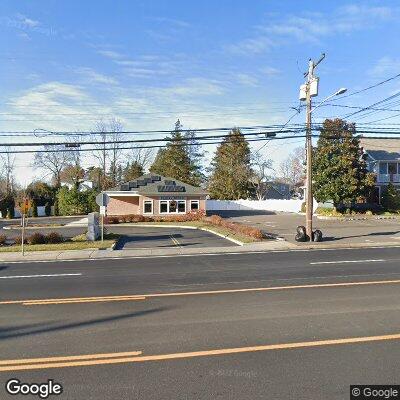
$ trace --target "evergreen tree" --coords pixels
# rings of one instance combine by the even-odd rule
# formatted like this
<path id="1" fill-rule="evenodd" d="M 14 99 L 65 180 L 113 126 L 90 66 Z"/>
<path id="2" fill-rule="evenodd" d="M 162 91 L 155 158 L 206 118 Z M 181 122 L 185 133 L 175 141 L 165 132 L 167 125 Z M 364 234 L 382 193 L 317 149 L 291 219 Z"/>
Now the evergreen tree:
<path id="1" fill-rule="evenodd" d="M 250 188 L 250 180 L 252 175 L 250 153 L 250 149 L 247 141 L 239 129 L 234 128 L 218 147 L 212 162 L 212 174 L 210 178 L 208 189 L 212 198 L 217 199 L 233 200 L 248 197 Z"/>
<path id="2" fill-rule="evenodd" d="M 323 124 L 318 141 L 317 146 L 314 150 L 313 161 L 313 190 L 316 200 L 322 202 L 332 200 L 336 208 L 338 205 L 355 202 L 357 198 L 362 197 L 366 198 L 374 183 L 373 175 L 367 172 L 366 165 L 361 148 L 359 144 L 359 139 L 355 135 L 355 125 L 339 119 L 330 120 L 326 119 Z"/>
<path id="3" fill-rule="evenodd" d="M 189 184 L 195 185 L 199 185 L 200 181 L 198 173 L 200 169 L 198 165 L 198 160 L 191 159 L 188 150 L 187 141 L 185 137 L 182 133 L 182 127 L 179 120 L 175 123 L 175 130 L 171 132 L 171 134 L 165 147 L 160 149 L 150 169 L 150 172 L 164 176 L 174 178 Z"/>
<path id="4" fill-rule="evenodd" d="M 392 183 L 389 183 L 387 187 L 382 196 L 382 204 L 387 211 L 398 211 L 400 208 L 400 193 Z"/>
<path id="5" fill-rule="evenodd" d="M 143 168 L 136 160 L 131 163 L 128 162 L 123 172 L 123 180 L 126 182 L 136 179 L 144 174 Z"/>

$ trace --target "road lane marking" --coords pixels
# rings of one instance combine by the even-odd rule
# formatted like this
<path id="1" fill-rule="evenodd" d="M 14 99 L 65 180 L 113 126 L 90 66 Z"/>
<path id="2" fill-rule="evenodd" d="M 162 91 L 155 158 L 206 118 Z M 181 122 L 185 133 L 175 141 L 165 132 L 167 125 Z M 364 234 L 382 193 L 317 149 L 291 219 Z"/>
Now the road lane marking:
<path id="1" fill-rule="evenodd" d="M 400 340 L 400 334 L 385 335 L 364 337 L 357 337 L 300 342 L 264 345 L 247 347 L 229 348 L 177 353 L 153 355 L 140 355 L 129 357 L 125 357 L 105 359 L 63 362 L 45 363 L 36 363 L 20 365 L 7 365 L 0 367 L 0 372 L 11 371 L 44 369 L 73 367 L 112 364 L 133 363 L 137 363 L 149 361 L 161 361 L 192 358 L 198 357 L 220 356 L 244 353 L 267 351 L 295 349 L 338 345 L 355 344 L 396 340 Z"/>
<path id="2" fill-rule="evenodd" d="M 229 289 L 200 291 L 180 292 L 165 293 L 145 294 L 132 295 L 114 296 L 88 297 L 77 298 L 41 299 L 12 300 L 0 301 L 0 305 L 21 304 L 35 303 L 35 305 L 65 303 L 72 302 L 81 302 L 100 299 L 99 301 L 115 301 L 128 299 L 131 300 L 153 298 L 186 296 L 199 295 L 228 294 L 236 293 L 257 292 L 278 291 L 287 290 L 321 288 L 342 287 L 347 287 L 373 285 L 399 284 L 400 280 L 387 280 L 385 281 L 374 281 L 352 282 L 318 284 L 300 285 L 278 286 L 255 288 Z"/>
<path id="3" fill-rule="evenodd" d="M 147 299 L 143 296 L 120 296 L 122 297 L 106 298 L 97 298 L 89 299 L 91 298 L 74 299 L 52 300 L 39 300 L 23 302 L 22 304 L 26 306 L 31 305 L 43 305 L 66 304 L 84 303 L 101 302 L 124 301 L 132 301 L 143 300 Z"/>
<path id="4" fill-rule="evenodd" d="M 75 276 L 82 276 L 82 273 L 66 273 L 62 274 L 46 274 L 32 275 L 28 275 L 0 276 L 0 279 L 14 279 L 31 278 L 35 278 L 52 277 L 56 277 Z"/>
<path id="5" fill-rule="evenodd" d="M 20 359 L 4 360 L 0 360 L 0 365 L 13 365 L 28 364 L 45 363 L 63 361 L 69 361 L 84 360 L 113 358 L 131 356 L 135 356 L 143 353 L 140 351 L 133 351 L 129 352 L 112 353 L 94 354 L 81 355 L 71 356 L 64 356 L 41 358 Z"/>
<path id="6" fill-rule="evenodd" d="M 352 263 L 363 263 L 380 262 L 384 262 L 388 260 L 380 259 L 368 259 L 366 260 L 350 260 L 332 261 L 326 261 L 310 262 L 310 265 L 329 264 L 333 264 Z"/>

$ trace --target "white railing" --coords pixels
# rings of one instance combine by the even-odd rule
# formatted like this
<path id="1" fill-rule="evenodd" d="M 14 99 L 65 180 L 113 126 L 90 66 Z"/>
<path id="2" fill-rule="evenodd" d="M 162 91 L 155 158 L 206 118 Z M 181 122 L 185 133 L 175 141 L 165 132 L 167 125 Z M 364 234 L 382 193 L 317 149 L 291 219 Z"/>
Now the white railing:
<path id="1" fill-rule="evenodd" d="M 379 174 L 377 178 L 378 183 L 386 183 L 390 182 L 390 175 L 388 174 Z"/>
<path id="2" fill-rule="evenodd" d="M 391 182 L 398 183 L 400 182 L 400 174 L 379 174 L 377 178 L 377 182 L 380 183 L 387 183 Z"/>

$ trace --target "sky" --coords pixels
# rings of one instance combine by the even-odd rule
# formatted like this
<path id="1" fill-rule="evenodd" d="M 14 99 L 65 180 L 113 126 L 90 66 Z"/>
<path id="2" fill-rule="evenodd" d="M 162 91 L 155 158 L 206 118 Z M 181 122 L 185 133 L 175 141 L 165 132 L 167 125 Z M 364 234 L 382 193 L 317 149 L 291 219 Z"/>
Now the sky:
<path id="1" fill-rule="evenodd" d="M 249 2 L 230 0 L 183 1 L 179 0 L 116 0 L 111 1 L 1 0 L 0 8 L 0 132 L 41 129 L 57 131 L 93 130 L 96 122 L 114 117 L 120 120 L 126 130 L 172 129 L 178 117 L 186 129 L 276 124 L 285 123 L 294 112 L 292 108 L 298 106 L 298 93 L 309 58 L 318 59 L 323 51 L 327 56 L 315 72 L 320 78 L 319 101 L 344 86 L 351 92 L 364 88 L 400 72 L 400 3 L 396 1 L 291 1 L 253 0 Z M 400 90 L 400 79 L 337 103 L 353 106 L 369 105 Z M 276 167 L 296 147 L 303 145 L 303 138 L 272 142 L 263 148 L 262 153 L 273 159 Z M 43 173 L 33 168 L 31 155 L 19 155 L 16 160 L 16 177 L 23 186 Z M 346 115 L 348 110 L 335 107 L 321 107 L 314 113 L 314 120 Z M 0 137 L 3 143 L 17 142 L 20 137 Z M 292 122 L 304 122 L 304 112 L 294 118 Z M 354 122 L 367 122 L 378 118 L 374 116 Z M 87 167 L 94 161 L 88 156 L 84 161 Z M 400 118 L 394 117 L 386 122 L 399 123 Z M 393 116 L 393 113 L 379 113 L 379 117 Z M 259 149 L 260 142 L 251 146 Z M 208 148 L 210 158 L 214 149 Z"/>

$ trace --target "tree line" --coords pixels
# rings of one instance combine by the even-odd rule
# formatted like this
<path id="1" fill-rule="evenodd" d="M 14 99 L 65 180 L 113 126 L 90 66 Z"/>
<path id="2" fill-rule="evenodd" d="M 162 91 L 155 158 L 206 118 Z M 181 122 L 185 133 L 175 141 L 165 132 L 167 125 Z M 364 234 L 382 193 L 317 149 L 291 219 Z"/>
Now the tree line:
<path id="1" fill-rule="evenodd" d="M 113 119 L 108 122 L 99 122 L 96 126 L 97 135 L 92 158 L 95 162 L 85 168 L 79 145 L 80 135 L 70 137 L 71 147 L 60 152 L 60 146 L 49 144 L 35 154 L 34 167 L 44 172 L 41 180 L 33 182 L 26 188 L 19 188 L 14 178 L 14 166 L 15 156 L 7 154 L 0 159 L 0 211 L 11 216 L 14 203 L 22 196 L 29 196 L 36 206 L 45 206 L 47 213 L 52 205 L 56 214 L 79 214 L 96 210 L 95 195 L 101 191 L 115 187 L 124 182 L 135 179 L 147 171 L 176 179 L 192 185 L 205 187 L 214 199 L 234 200 L 244 198 L 264 199 L 271 181 L 276 180 L 287 183 L 294 189 L 304 184 L 304 148 L 300 147 L 291 152 L 275 171 L 271 159 L 257 151 L 252 152 L 249 143 L 239 128 L 233 128 L 219 143 L 209 165 L 203 165 L 207 154 L 199 142 L 195 131 L 184 130 L 181 121 L 177 121 L 174 128 L 166 138 L 166 145 L 154 153 L 153 149 L 143 148 L 124 150 L 119 142 L 124 139 L 122 124 L 117 120 Z M 373 187 L 374 177 L 367 172 L 356 133 L 355 126 L 344 121 L 337 119 L 324 121 L 313 156 L 313 163 L 315 196 L 318 201 L 332 200 L 335 205 L 345 202 L 351 202 L 363 197 L 368 198 Z M 92 187 L 85 187 L 85 182 L 90 182 Z"/>

